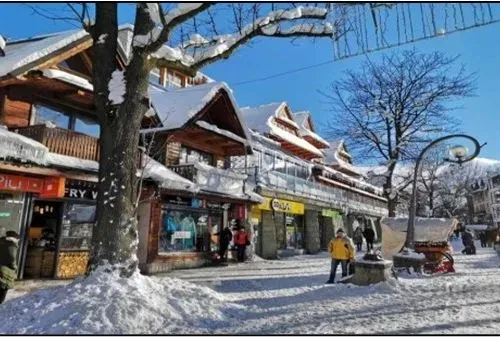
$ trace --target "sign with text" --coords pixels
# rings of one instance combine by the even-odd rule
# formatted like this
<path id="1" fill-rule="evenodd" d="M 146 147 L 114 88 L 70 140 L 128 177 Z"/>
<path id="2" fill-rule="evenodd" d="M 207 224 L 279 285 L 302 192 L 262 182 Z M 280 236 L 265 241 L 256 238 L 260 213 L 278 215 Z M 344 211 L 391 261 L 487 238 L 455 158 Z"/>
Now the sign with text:
<path id="1" fill-rule="evenodd" d="M 261 210 L 273 211 L 277 212 L 294 214 L 303 215 L 304 213 L 304 204 L 292 201 L 280 199 L 275 199 L 277 198 L 272 199 L 267 197 L 266 196 L 264 202 L 258 205 L 257 208 Z"/>
<path id="2" fill-rule="evenodd" d="M 68 180 L 65 187 L 65 192 L 64 197 L 74 199 L 91 200 L 97 200 L 98 193 L 96 184 L 91 182 L 78 181 L 72 180 Z"/>
<path id="3" fill-rule="evenodd" d="M 0 172 L 0 190 L 16 191 L 23 192 L 41 193 L 43 190 L 44 180 L 41 178 L 37 178 L 21 176 L 5 174 Z"/>

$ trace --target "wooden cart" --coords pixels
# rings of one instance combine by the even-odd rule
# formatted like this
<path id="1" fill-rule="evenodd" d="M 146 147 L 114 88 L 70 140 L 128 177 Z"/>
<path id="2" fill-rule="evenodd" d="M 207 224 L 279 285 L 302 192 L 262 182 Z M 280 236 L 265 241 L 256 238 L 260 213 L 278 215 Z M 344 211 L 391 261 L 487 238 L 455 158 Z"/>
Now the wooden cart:
<path id="1" fill-rule="evenodd" d="M 415 252 L 424 254 L 426 259 L 423 266 L 424 272 L 429 273 L 442 273 L 455 272 L 454 265 L 454 260 L 450 252 L 448 242 L 415 242 L 414 246 Z"/>

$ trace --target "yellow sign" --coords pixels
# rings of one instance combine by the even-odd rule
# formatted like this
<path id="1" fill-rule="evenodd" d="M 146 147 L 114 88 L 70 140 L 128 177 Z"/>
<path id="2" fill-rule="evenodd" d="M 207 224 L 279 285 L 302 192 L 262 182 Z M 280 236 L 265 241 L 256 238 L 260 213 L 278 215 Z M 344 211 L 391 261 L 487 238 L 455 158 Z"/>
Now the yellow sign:
<path id="1" fill-rule="evenodd" d="M 265 201 L 255 207 L 261 210 L 280 212 L 293 214 L 304 215 L 304 204 L 296 202 L 280 199 L 275 199 L 264 197 Z"/>

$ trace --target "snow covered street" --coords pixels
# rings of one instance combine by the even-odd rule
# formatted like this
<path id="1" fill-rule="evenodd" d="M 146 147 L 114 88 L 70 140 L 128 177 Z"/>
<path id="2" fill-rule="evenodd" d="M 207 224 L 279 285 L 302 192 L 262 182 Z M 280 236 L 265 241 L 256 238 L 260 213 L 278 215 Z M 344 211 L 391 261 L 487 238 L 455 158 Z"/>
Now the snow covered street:
<path id="1" fill-rule="evenodd" d="M 497 288 L 500 277 L 500 259 L 492 248 L 478 248 L 477 255 L 467 256 L 460 254 L 461 242 L 454 241 L 457 273 L 426 276 L 407 275 L 383 284 L 366 287 L 341 284 L 325 285 L 330 264 L 326 253 L 313 256 L 301 256 L 275 261 L 258 261 L 228 266 L 176 271 L 168 275 L 149 277 L 137 276 L 128 281 L 118 281 L 114 284 L 105 285 L 113 279 L 105 276 L 97 286 L 92 280 L 75 283 L 64 288 L 55 287 L 37 291 L 22 297 L 12 296 L 0 309 L 0 333 L 215 333 L 238 334 L 375 334 L 451 333 L 458 334 L 497 333 L 500 329 L 500 293 Z M 152 297 L 146 295 L 150 288 L 156 294 Z M 70 292 L 74 292 L 73 298 L 69 297 Z"/>
<path id="2" fill-rule="evenodd" d="M 213 332 L 222 333 L 259 334 L 304 334 L 308 333 L 321 334 L 374 334 L 447 333 L 461 334 L 496 333 L 500 330 L 500 294 L 497 289 L 500 278 L 500 260 L 492 248 L 478 248 L 477 255 L 468 256 L 460 254 L 462 243 L 455 242 L 456 273 L 447 275 L 417 276 L 402 276 L 398 281 L 366 287 L 340 284 L 326 285 L 329 262 L 327 256 L 303 256 L 280 261 L 257 262 L 223 268 L 217 268 L 175 272 L 175 276 L 209 285 L 226 296 L 228 300 L 246 306 L 248 311 L 244 322 L 232 322 L 226 327 Z"/>

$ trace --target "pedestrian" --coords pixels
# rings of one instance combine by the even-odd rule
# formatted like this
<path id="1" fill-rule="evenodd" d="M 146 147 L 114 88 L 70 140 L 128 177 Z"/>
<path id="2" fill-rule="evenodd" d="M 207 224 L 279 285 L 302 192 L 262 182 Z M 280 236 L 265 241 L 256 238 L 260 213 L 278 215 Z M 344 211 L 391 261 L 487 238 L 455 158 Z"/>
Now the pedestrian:
<path id="1" fill-rule="evenodd" d="M 228 226 L 225 226 L 223 230 L 222 231 L 218 233 L 219 237 L 219 255 L 222 262 L 226 262 L 227 260 L 227 252 L 229 244 L 232 239 L 232 233 Z"/>
<path id="2" fill-rule="evenodd" d="M 246 232 L 245 227 L 241 226 L 240 226 L 238 231 L 235 235 L 235 239 L 234 240 L 236 246 L 237 252 L 237 258 L 239 262 L 244 262 L 245 258 L 245 253 L 246 247 L 249 243 L 248 236 Z"/>
<path id="3" fill-rule="evenodd" d="M 476 253 L 476 249 L 474 243 L 473 235 L 472 234 L 469 230 L 465 230 L 462 235 L 462 242 L 464 246 L 464 249 L 462 250 L 462 254 L 471 255 L 475 254 Z"/>
<path id="4" fill-rule="evenodd" d="M 343 230 L 339 229 L 336 233 L 336 237 L 330 241 L 328 246 L 328 250 L 331 256 L 331 267 L 330 276 L 327 282 L 329 284 L 334 283 L 335 279 L 336 269 L 340 263 L 342 270 L 342 277 L 346 277 L 348 273 L 348 262 L 353 263 L 355 254 L 353 246 L 350 239 L 346 237 Z"/>
<path id="5" fill-rule="evenodd" d="M 487 236 L 485 231 L 481 231 L 479 234 L 479 238 L 481 245 L 482 248 L 485 248 L 487 245 Z"/>
<path id="6" fill-rule="evenodd" d="M 17 275 L 17 254 L 18 248 L 19 238 L 18 234 L 14 231 L 7 231 L 5 237 L 0 238 L 0 303 L 3 303 L 6 297 L 8 289 L 12 288 Z"/>
<path id="7" fill-rule="evenodd" d="M 366 241 L 367 243 L 367 251 L 373 250 L 373 245 L 375 236 L 375 232 L 374 231 L 370 226 L 366 225 L 365 227 L 364 234 L 363 232 Z"/>
<path id="8" fill-rule="evenodd" d="M 362 227 L 357 227 L 353 235 L 353 240 L 356 245 L 357 249 L 358 252 L 362 250 L 363 238 L 363 230 L 360 228 Z"/>

